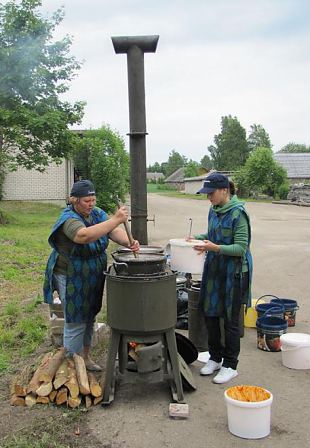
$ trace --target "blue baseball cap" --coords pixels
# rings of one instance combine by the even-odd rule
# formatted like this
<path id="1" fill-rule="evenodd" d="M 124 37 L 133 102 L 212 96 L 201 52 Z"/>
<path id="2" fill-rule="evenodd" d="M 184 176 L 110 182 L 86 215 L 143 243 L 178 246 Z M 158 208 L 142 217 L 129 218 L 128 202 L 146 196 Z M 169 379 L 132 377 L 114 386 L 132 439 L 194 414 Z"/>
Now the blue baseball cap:
<path id="1" fill-rule="evenodd" d="M 70 196 L 77 197 L 81 197 L 92 196 L 96 194 L 95 189 L 93 183 L 89 180 L 81 180 L 74 183 L 71 190 Z"/>
<path id="2" fill-rule="evenodd" d="M 213 192 L 217 189 L 220 189 L 229 188 L 229 181 L 228 177 L 222 174 L 218 173 L 211 173 L 205 180 L 203 186 L 196 194 L 208 194 Z"/>

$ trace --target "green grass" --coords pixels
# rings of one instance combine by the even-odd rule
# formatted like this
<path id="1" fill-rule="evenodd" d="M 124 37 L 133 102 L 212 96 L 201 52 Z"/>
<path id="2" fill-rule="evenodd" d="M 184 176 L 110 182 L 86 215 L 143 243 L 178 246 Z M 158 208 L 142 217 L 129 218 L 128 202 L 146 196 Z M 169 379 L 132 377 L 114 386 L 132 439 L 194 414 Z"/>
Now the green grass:
<path id="1" fill-rule="evenodd" d="M 14 201 L 0 203 L 0 208 L 8 218 L 9 222 L 0 226 L 0 358 L 0 372 L 8 371 L 17 361 L 33 353 L 44 340 L 47 333 L 47 309 L 42 303 L 42 287 L 44 270 L 50 250 L 47 240 L 51 228 L 59 214 L 61 208 L 55 205 L 32 202 L 21 202 Z"/>

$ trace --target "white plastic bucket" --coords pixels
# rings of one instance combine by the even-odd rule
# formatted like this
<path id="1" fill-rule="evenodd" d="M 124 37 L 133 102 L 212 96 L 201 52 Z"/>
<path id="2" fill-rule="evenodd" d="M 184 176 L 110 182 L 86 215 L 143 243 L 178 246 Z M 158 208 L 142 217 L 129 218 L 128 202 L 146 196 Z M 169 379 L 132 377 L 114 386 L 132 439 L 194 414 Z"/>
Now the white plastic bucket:
<path id="1" fill-rule="evenodd" d="M 171 268 L 176 271 L 181 272 L 195 274 L 202 274 L 204 262 L 205 257 L 204 254 L 199 254 L 193 247 L 194 245 L 198 245 L 202 243 L 200 240 L 195 240 L 187 241 L 184 239 L 172 239 L 168 242 L 170 243 L 171 261 Z"/>
<path id="2" fill-rule="evenodd" d="M 288 333 L 280 336 L 282 356 L 282 361 L 283 365 L 289 368 L 294 369 L 310 369 L 310 335 L 302 333 Z"/>
<path id="3" fill-rule="evenodd" d="M 271 405 L 273 401 L 273 395 L 267 389 L 266 391 L 270 394 L 270 398 L 266 400 L 257 402 L 248 402 L 236 400 L 229 397 L 226 390 L 224 394 L 227 407 L 228 425 L 229 431 L 236 436 L 247 439 L 257 439 L 265 437 L 270 434 L 271 410 Z"/>

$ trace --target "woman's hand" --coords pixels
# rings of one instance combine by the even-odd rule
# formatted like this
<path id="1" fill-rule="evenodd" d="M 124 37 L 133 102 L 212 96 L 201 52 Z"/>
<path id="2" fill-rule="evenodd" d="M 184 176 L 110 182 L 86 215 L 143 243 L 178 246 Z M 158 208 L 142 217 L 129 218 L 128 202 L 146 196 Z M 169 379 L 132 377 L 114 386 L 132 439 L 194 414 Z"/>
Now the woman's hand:
<path id="1" fill-rule="evenodd" d="M 129 249 L 133 252 L 139 252 L 140 248 L 140 244 L 138 240 L 134 240 L 133 243 L 128 245 Z"/>
<path id="2" fill-rule="evenodd" d="M 120 223 L 118 224 L 123 223 L 127 221 L 129 214 L 127 209 L 125 206 L 121 206 L 116 212 L 115 211 L 114 218 Z"/>
<path id="3" fill-rule="evenodd" d="M 200 243 L 192 247 L 200 254 L 202 254 L 205 252 L 210 251 L 215 252 L 219 252 L 220 250 L 220 246 L 208 240 L 205 240 Z"/>

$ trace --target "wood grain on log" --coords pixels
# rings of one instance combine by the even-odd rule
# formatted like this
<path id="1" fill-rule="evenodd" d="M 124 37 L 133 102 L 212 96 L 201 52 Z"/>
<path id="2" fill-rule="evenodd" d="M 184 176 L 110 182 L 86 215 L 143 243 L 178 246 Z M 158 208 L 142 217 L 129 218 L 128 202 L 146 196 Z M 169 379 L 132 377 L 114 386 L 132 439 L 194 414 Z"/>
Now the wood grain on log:
<path id="1" fill-rule="evenodd" d="M 39 381 L 46 382 L 54 381 L 53 380 L 55 375 L 58 369 L 62 363 L 64 359 L 65 355 L 65 349 L 62 347 L 55 353 L 53 357 L 48 360 L 45 367 L 41 370 L 39 377 Z"/>
<path id="2" fill-rule="evenodd" d="M 55 375 L 55 378 L 53 382 L 53 385 L 56 390 L 58 389 L 65 384 L 68 380 L 68 366 L 67 359 L 64 359 L 57 371 Z"/>
<path id="3" fill-rule="evenodd" d="M 83 395 L 88 395 L 90 394 L 90 390 L 88 378 L 85 363 L 83 357 L 80 356 L 74 353 L 73 357 L 75 365 L 78 382 L 80 391 Z"/>

